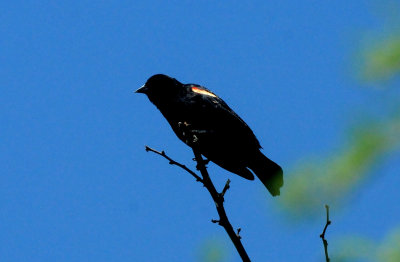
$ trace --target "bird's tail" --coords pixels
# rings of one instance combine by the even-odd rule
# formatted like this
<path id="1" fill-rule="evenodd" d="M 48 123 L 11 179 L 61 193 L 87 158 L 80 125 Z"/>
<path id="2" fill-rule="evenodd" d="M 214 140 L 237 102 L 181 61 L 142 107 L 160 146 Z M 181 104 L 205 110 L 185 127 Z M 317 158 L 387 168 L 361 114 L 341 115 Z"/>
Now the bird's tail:
<path id="1" fill-rule="evenodd" d="M 256 175 L 262 182 L 271 194 L 273 196 L 280 195 L 280 188 L 284 185 L 283 178 L 283 170 L 279 165 L 272 161 L 264 155 L 259 151 L 254 157 L 253 161 L 250 163 L 249 167 Z"/>

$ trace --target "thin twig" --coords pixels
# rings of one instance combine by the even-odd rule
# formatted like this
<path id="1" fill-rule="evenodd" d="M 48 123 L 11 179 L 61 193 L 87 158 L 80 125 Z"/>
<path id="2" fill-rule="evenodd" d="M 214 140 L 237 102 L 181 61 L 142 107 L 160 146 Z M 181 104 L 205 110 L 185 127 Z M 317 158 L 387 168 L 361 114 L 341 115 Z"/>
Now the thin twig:
<path id="1" fill-rule="evenodd" d="M 182 164 L 172 159 L 168 156 L 166 154 L 164 151 L 161 151 L 161 152 L 149 147 L 150 146 L 145 146 L 145 150 L 148 152 L 153 152 L 167 159 L 171 165 L 175 165 L 183 169 L 189 173 L 194 177 L 195 177 L 196 181 L 204 183 L 201 177 L 197 175 L 194 171 L 190 170 L 189 168 Z"/>
<path id="2" fill-rule="evenodd" d="M 230 187 L 230 181 L 231 183 L 230 179 L 228 179 L 221 193 L 221 196 L 224 197 L 225 195 L 225 194 Z"/>
<path id="3" fill-rule="evenodd" d="M 320 234 L 320 238 L 322 238 L 324 249 L 326 261 L 327 262 L 331 261 L 328 255 L 328 243 L 326 239 L 325 240 L 325 235 L 327 228 L 331 223 L 330 219 L 329 218 L 329 206 L 327 205 L 325 205 L 326 210 L 326 214 L 327 218 L 325 226 L 321 235 Z"/>

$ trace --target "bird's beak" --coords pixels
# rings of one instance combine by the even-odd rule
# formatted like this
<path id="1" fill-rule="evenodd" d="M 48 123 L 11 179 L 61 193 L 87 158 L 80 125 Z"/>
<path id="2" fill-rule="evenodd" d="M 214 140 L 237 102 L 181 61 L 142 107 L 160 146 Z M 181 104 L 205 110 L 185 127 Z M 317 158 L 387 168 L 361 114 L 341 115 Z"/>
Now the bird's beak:
<path id="1" fill-rule="evenodd" d="M 136 90 L 135 93 L 142 93 L 146 94 L 146 93 L 148 89 L 145 84 L 144 86 L 143 84 L 143 86 Z"/>

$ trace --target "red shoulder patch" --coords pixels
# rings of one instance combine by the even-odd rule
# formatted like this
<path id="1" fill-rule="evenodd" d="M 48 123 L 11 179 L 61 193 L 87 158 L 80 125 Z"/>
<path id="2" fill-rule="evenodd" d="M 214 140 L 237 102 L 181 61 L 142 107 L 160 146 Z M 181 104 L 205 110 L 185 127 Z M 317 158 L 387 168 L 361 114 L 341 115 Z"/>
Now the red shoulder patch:
<path id="1" fill-rule="evenodd" d="M 217 97 L 216 95 L 209 91 L 202 89 L 198 87 L 193 87 L 191 88 L 193 92 L 201 94 L 206 95 L 213 97 Z"/>

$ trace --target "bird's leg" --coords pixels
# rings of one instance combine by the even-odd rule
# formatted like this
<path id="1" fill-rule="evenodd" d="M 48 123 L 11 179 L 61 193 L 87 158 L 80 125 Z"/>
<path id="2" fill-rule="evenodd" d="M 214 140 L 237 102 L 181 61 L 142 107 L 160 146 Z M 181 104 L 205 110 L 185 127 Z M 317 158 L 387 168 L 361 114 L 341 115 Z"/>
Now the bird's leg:
<path id="1" fill-rule="evenodd" d="M 178 127 L 180 130 L 182 134 L 183 139 L 184 137 L 184 142 L 189 145 L 191 145 L 191 141 L 190 141 L 188 133 L 192 132 L 187 128 L 191 125 L 189 124 L 185 121 L 183 122 L 178 122 Z"/>
<path id="2" fill-rule="evenodd" d="M 187 144 L 193 148 L 198 146 L 200 141 L 197 135 L 201 134 L 206 132 L 206 130 L 198 130 L 190 129 L 191 124 L 190 124 L 185 121 L 183 122 L 178 122 L 178 126 L 182 133 L 182 135 L 186 144 Z M 211 161 L 207 159 L 206 159 L 201 163 L 205 166 Z M 196 169 L 199 170 L 199 162 L 196 166 Z M 197 159 L 193 158 L 195 162 L 196 160 Z"/>
<path id="3" fill-rule="evenodd" d="M 190 128 L 191 124 L 190 124 L 185 121 L 183 122 L 178 122 L 178 127 L 181 131 L 182 132 L 182 136 L 184 139 L 186 144 L 190 145 L 192 147 L 199 142 L 198 134 L 202 134 L 206 132 L 205 130 L 198 130 L 192 129 Z"/>

